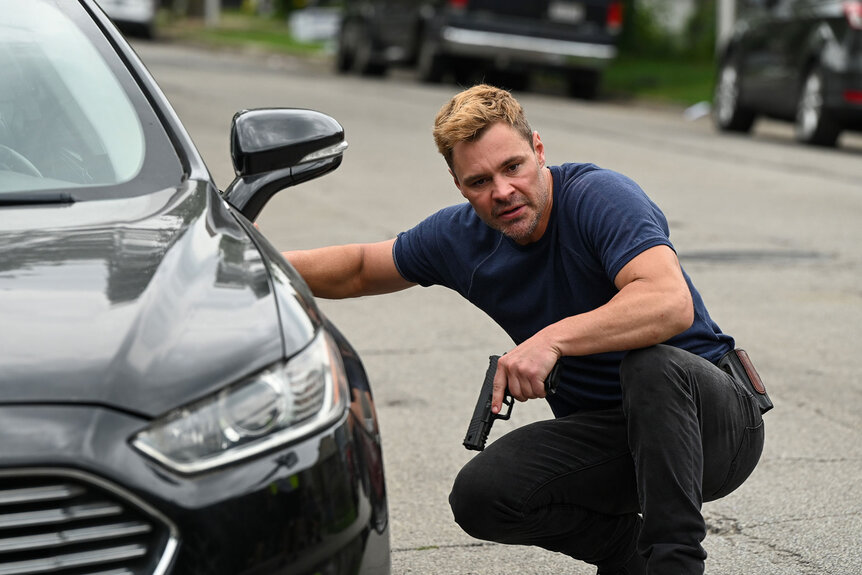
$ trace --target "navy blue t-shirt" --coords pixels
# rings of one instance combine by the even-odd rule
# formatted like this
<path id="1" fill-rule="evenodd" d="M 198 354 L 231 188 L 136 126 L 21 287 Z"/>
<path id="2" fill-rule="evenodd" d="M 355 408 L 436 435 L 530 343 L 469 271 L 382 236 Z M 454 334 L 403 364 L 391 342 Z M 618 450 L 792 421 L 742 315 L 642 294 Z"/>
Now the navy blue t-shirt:
<path id="1" fill-rule="evenodd" d="M 666 217 L 634 181 L 620 174 L 591 164 L 570 164 L 549 167 L 553 178 L 553 202 L 548 227 L 540 240 L 523 246 L 483 223 L 468 203 L 443 208 L 413 228 L 398 235 L 393 250 L 394 262 L 404 279 L 425 286 L 440 285 L 452 288 L 484 311 L 519 344 L 553 322 L 603 306 L 618 292 L 613 279 L 631 259 L 653 246 L 671 245 Z M 625 351 L 563 358 L 557 394 L 547 398 L 556 417 L 580 410 L 599 409 L 614 406 L 620 403 L 619 365 Z M 688 275 L 683 272 L 693 298 L 695 319 L 690 329 L 665 342 L 700 355 L 714 363 L 735 344 L 711 319 Z"/>

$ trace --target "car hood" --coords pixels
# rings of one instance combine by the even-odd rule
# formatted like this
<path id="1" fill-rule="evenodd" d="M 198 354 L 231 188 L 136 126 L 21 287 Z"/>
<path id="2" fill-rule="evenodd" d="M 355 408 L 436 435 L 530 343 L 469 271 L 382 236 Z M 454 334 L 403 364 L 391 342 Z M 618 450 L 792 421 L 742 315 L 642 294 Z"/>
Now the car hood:
<path id="1" fill-rule="evenodd" d="M 81 202 L 68 206 L 31 206 L 2 209 L 0 219 L 0 403 L 82 403 L 108 406 L 151 418 L 210 393 L 298 350 L 310 337 L 315 327 L 296 297 L 279 297 L 278 290 L 291 290 L 283 272 L 275 285 L 258 244 L 266 241 L 240 224 L 214 189 L 193 180 L 180 188 L 128 199 Z"/>

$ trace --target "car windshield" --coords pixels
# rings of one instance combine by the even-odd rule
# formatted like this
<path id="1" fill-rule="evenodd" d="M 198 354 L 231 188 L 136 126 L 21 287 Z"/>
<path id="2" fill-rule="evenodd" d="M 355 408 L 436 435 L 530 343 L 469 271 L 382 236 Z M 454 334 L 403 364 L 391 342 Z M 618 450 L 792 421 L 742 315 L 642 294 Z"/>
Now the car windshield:
<path id="1" fill-rule="evenodd" d="M 172 147 L 165 133 L 152 134 L 156 120 L 141 115 L 152 115 L 152 111 L 98 29 L 77 4 L 36 1 L 0 0 L 0 196 L 38 191 L 66 190 L 80 198 L 114 197 L 145 192 L 145 186 L 123 186 L 142 176 L 148 161 L 148 146 Z M 168 168 L 179 178 L 180 166 L 174 152 Z M 151 159 L 164 163 L 166 153 L 162 150 Z M 164 181 L 150 183 L 155 187 L 164 186 Z"/>

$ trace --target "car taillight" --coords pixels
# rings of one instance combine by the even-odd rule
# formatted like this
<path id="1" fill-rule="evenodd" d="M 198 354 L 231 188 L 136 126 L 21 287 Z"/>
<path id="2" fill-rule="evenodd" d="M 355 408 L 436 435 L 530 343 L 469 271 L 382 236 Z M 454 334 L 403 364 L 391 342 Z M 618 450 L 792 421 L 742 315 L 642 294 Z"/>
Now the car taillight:
<path id="1" fill-rule="evenodd" d="M 615 34 L 621 30 L 623 21 L 623 1 L 615 0 L 608 6 L 606 23 L 607 29 L 610 33 Z"/>
<path id="2" fill-rule="evenodd" d="M 856 29 L 862 29 L 862 2 L 858 1 L 848 1 L 844 3 L 844 11 L 850 26 Z"/>
<path id="3" fill-rule="evenodd" d="M 856 90 L 846 90 L 844 93 L 844 100 L 849 103 L 862 105 L 862 91 Z"/>
<path id="4" fill-rule="evenodd" d="M 466 8 L 470 0 L 449 0 L 449 6 L 454 9 L 462 10 Z"/>

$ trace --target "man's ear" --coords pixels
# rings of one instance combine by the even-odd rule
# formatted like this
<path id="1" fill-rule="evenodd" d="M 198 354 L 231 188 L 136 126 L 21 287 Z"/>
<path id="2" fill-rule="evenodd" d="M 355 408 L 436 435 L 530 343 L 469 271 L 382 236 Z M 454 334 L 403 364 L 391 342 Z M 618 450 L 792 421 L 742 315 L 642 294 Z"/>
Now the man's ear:
<path id="1" fill-rule="evenodd" d="M 540 168 L 545 166 L 545 159 L 544 146 L 539 135 L 537 131 L 533 131 L 533 145 Z"/>

